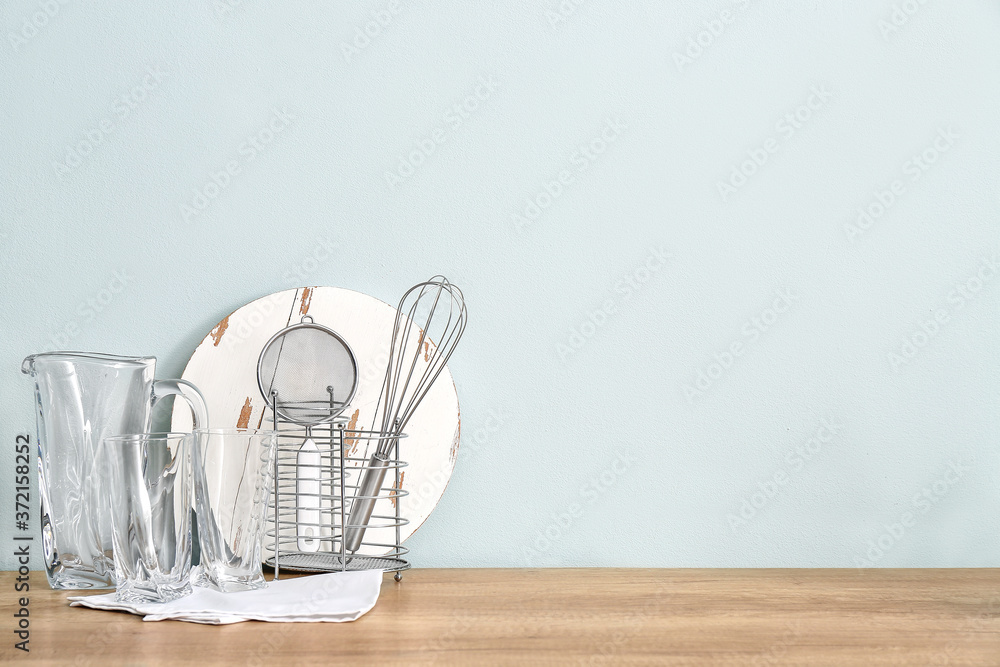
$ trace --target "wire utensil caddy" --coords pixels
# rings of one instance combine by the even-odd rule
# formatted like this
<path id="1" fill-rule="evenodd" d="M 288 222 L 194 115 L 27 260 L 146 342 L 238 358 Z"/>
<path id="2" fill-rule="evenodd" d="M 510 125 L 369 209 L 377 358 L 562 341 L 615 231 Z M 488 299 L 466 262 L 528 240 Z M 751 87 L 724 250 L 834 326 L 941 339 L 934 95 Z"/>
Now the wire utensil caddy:
<path id="1" fill-rule="evenodd" d="M 274 484 L 270 510 L 270 524 L 266 530 L 267 543 L 265 563 L 274 569 L 274 579 L 279 580 L 281 569 L 296 572 L 322 572 L 372 570 L 394 572 L 396 581 L 401 580 L 401 573 L 412 566 L 404 557 L 409 550 L 401 544 L 401 528 L 410 522 L 402 516 L 401 505 L 408 492 L 401 489 L 403 470 L 408 464 L 399 458 L 399 443 L 406 435 L 388 435 L 373 431 L 347 429 L 348 419 L 339 416 L 341 409 L 331 404 L 329 419 L 310 427 L 282 417 L 281 403 L 277 402 L 279 410 L 271 411 L 274 429 L 277 433 L 277 450 L 274 462 Z M 355 500 L 376 500 L 376 509 L 367 525 L 366 539 L 355 553 L 349 553 L 344 537 L 347 530 L 353 527 L 348 520 Z M 367 453 L 377 450 L 385 439 L 391 439 L 387 478 L 381 489 L 362 496 L 359 482 L 371 465 Z M 309 468 L 304 469 L 298 456 L 304 440 L 314 441 L 317 451 Z M 309 525 L 303 525 L 302 510 L 313 512 Z M 311 484 L 310 492 L 302 493 L 302 482 Z"/>
<path id="2" fill-rule="evenodd" d="M 270 559 L 265 559 L 279 578 L 281 568 L 311 572 L 362 570 L 393 571 L 398 582 L 410 564 L 404 557 L 409 551 L 401 545 L 401 528 L 409 522 L 401 517 L 403 468 L 407 465 L 399 457 L 399 444 L 408 423 L 444 369 L 467 325 L 463 292 L 443 276 L 435 276 L 405 292 L 396 311 L 385 374 L 370 430 L 354 430 L 342 416 L 356 394 L 359 379 L 357 358 L 343 337 L 304 314 L 297 324 L 291 324 L 271 337 L 260 354 L 257 373 L 259 387 L 271 412 L 278 443 L 275 460 Z M 395 482 L 388 485 L 390 471 Z"/>

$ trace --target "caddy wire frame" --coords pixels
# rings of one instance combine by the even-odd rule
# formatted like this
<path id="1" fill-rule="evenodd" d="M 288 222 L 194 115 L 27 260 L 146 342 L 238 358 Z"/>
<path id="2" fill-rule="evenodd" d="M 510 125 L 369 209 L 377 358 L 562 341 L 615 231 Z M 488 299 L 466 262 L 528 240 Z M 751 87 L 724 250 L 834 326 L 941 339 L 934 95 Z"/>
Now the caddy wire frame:
<path id="1" fill-rule="evenodd" d="M 271 540 L 271 554 L 264 563 L 275 570 L 273 580 L 279 580 L 281 570 L 312 573 L 341 571 L 378 570 L 395 573 L 394 579 L 400 582 L 403 572 L 412 566 L 404 557 L 409 550 L 401 544 L 401 528 L 410 522 L 402 517 L 401 500 L 409 494 L 401 488 L 402 470 L 409 464 L 399 459 L 399 440 L 405 437 L 347 428 L 348 420 L 339 416 L 341 410 L 331 410 L 330 420 L 308 427 L 284 418 L 276 411 L 270 411 L 277 442 L 274 460 L 273 494 L 269 525 L 265 533 Z M 394 528 L 395 541 L 391 543 L 377 542 L 366 539 L 356 553 L 347 553 L 344 537 L 351 505 L 355 500 L 368 498 L 389 502 L 395 507 L 392 514 L 373 514 L 367 526 L 366 537 Z M 383 439 L 393 439 L 388 467 L 394 474 L 394 482 L 390 488 L 385 486 L 374 496 L 358 496 L 359 481 L 370 466 L 366 455 L 375 450 Z M 300 478 L 297 460 L 299 449 L 311 437 L 319 451 L 319 494 L 300 494 L 297 489 Z M 317 510 L 314 506 L 299 506 L 303 496 L 316 499 L 320 518 L 318 535 L 300 534 L 299 509 Z M 318 541 L 318 551 L 303 551 L 299 547 L 300 539 Z M 349 455 L 359 451 L 359 456 Z"/>

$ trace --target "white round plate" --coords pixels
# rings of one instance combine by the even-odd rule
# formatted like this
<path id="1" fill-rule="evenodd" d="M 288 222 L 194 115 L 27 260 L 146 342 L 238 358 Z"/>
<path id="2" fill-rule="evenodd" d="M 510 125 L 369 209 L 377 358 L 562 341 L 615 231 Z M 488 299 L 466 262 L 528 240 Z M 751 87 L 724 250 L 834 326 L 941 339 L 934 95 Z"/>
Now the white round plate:
<path id="1" fill-rule="evenodd" d="M 257 428 L 270 423 L 270 414 L 265 422 L 265 403 L 257 384 L 257 363 L 262 348 L 274 334 L 308 314 L 318 323 L 339 333 L 351 347 L 358 361 L 359 379 L 356 396 L 343 415 L 351 420 L 349 427 L 370 430 L 384 377 L 396 309 L 373 297 L 342 288 L 317 286 L 287 290 L 258 299 L 236 310 L 212 329 L 194 352 L 183 373 L 183 379 L 191 382 L 204 394 L 212 428 Z M 407 437 L 400 441 L 400 457 L 410 465 L 403 469 L 401 488 L 410 494 L 401 499 L 402 516 L 410 522 L 400 530 L 404 541 L 423 523 L 439 501 L 454 469 L 460 438 L 460 413 L 456 389 L 450 372 L 446 367 L 406 426 Z M 182 431 L 191 429 L 191 412 L 179 401 L 173 412 L 172 429 Z M 394 529 L 371 529 L 366 533 L 365 540 L 389 545 L 395 541 Z M 390 500 L 381 500 L 373 513 L 388 516 L 396 512 Z M 347 455 L 367 459 L 366 442 L 347 449 Z"/>

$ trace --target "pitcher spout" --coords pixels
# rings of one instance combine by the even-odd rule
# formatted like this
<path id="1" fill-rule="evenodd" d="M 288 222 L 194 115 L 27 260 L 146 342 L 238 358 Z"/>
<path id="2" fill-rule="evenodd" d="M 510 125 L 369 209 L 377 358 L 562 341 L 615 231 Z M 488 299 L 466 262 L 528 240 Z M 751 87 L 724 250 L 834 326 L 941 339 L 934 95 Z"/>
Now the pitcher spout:
<path id="1" fill-rule="evenodd" d="M 22 363 L 21 372 L 28 375 L 34 375 L 38 364 L 47 361 L 77 363 L 85 363 L 102 364 L 113 367 L 149 366 L 155 363 L 155 356 L 145 356 L 123 355 L 89 352 L 65 351 L 55 351 L 35 354 L 26 357 Z"/>

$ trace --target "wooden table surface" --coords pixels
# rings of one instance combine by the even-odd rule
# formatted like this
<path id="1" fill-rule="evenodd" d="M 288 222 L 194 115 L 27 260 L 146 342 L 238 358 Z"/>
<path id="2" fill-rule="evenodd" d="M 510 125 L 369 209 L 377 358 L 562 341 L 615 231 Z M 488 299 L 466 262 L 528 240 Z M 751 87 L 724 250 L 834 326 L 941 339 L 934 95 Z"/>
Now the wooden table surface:
<path id="1" fill-rule="evenodd" d="M 378 605 L 362 619 L 348 624 L 272 624 L 252 622 L 226 626 L 206 626 L 177 622 L 147 622 L 127 614 L 67 607 L 69 592 L 50 591 L 42 573 L 31 573 L 29 655 L 14 649 L 14 573 L 0 573 L 3 607 L 0 624 L 2 664 L 63 663 L 78 665 L 228 664 L 251 665 L 355 664 L 362 665 L 498 664 L 717 665 L 1000 665 L 1000 570 L 736 570 L 566 569 L 558 570 L 411 570 L 399 584 L 386 575 Z"/>

